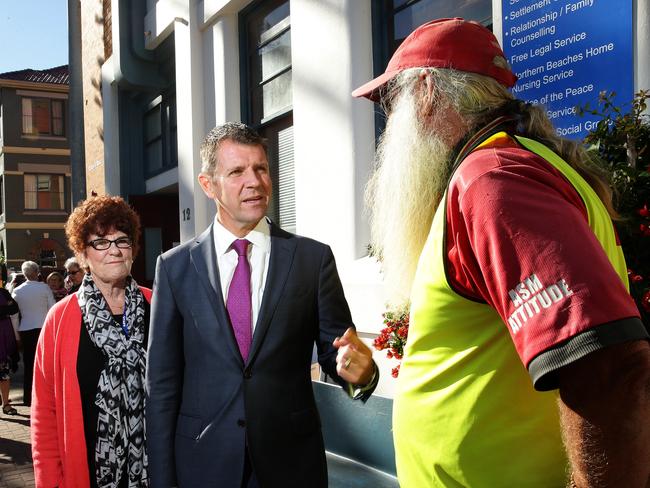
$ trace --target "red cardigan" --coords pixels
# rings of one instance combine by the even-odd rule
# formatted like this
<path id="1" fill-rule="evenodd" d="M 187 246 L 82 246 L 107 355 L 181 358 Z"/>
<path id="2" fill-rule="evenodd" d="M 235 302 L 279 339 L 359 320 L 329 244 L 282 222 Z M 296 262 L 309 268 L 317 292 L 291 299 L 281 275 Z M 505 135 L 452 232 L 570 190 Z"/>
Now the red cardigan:
<path id="1" fill-rule="evenodd" d="M 35 359 L 31 414 L 31 436 L 33 461 L 36 487 L 85 488 L 89 487 L 89 475 L 79 386 L 76 370 L 81 327 L 81 311 L 75 293 L 56 303 L 49 311 L 39 338 Z M 150 302 L 152 293 L 150 289 L 141 287 L 145 299 Z"/>

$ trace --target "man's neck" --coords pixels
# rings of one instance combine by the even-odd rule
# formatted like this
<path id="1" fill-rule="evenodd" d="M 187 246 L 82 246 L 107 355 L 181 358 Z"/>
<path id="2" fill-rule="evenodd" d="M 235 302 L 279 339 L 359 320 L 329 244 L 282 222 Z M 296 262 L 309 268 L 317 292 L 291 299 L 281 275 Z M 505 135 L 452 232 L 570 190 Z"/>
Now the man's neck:
<path id="1" fill-rule="evenodd" d="M 217 215 L 216 220 L 221 226 L 236 237 L 239 238 L 243 238 L 253 230 L 256 228 L 259 223 L 259 221 L 251 225 L 251 224 L 239 227 L 229 224 L 223 222 L 219 215 Z"/>

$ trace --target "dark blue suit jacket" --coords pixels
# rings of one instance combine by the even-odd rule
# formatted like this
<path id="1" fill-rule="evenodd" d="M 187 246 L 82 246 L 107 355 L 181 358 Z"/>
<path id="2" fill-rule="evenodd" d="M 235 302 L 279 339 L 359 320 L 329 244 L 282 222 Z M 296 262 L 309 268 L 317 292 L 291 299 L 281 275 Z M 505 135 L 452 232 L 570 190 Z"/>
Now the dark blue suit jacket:
<path id="1" fill-rule="evenodd" d="M 199 237 L 165 253 L 158 259 L 151 312 L 147 372 L 147 440 L 151 487 L 202 487 L 239 488 L 247 443 L 253 468 L 262 487 L 327 487 L 327 472 L 320 423 L 310 382 L 310 366 L 314 341 L 318 348 L 319 361 L 326 372 L 341 384 L 345 384 L 336 373 L 336 351 L 331 342 L 353 324 L 329 246 L 313 240 L 296 236 L 271 225 L 271 251 L 265 289 L 248 361 L 243 363 L 223 301 L 211 227 Z"/>

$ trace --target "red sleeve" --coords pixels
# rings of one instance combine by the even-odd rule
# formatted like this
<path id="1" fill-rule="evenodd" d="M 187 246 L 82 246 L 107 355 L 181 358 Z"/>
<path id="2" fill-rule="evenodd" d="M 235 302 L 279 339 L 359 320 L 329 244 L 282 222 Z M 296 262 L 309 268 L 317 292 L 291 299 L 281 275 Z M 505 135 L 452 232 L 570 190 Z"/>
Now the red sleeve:
<path id="1" fill-rule="evenodd" d="M 51 487 L 59 486 L 63 478 L 61 455 L 59 451 L 59 441 L 54 382 L 55 368 L 54 354 L 55 348 L 56 315 L 55 310 L 61 310 L 61 306 L 50 310 L 47 316 L 39 338 L 35 357 L 31 415 L 31 430 L 32 452 L 36 486 Z"/>
<path id="2" fill-rule="evenodd" d="M 520 148 L 489 148 L 476 151 L 465 160 L 455 174 L 450 185 L 447 210 L 447 248 L 449 281 L 458 292 L 485 301 L 495 309 L 507 326 L 522 362 L 526 366 L 540 353 L 586 330 L 608 322 L 638 315 L 635 305 L 590 227 L 582 200 L 573 187 L 559 172 L 541 157 Z"/>

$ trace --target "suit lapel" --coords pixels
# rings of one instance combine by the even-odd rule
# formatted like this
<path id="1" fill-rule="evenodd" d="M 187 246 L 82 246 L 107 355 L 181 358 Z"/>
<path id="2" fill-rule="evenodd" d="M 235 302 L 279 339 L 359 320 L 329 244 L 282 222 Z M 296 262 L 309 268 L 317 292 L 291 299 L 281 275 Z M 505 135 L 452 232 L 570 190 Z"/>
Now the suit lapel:
<path id="1" fill-rule="evenodd" d="M 210 298 L 209 302 L 216 318 L 216 324 L 198 324 L 199 328 L 206 339 L 219 338 L 225 338 L 233 353 L 243 362 L 223 299 L 218 266 L 215 249 L 212 225 L 197 238 L 195 244 L 190 250 L 190 258 L 200 282 Z M 215 334 L 205 328 L 212 329 L 217 328 L 219 332 Z"/>
<path id="2" fill-rule="evenodd" d="M 269 267 L 262 301 L 253 337 L 248 363 L 252 361 L 260 347 L 268 330 L 270 322 L 279 301 L 292 265 L 297 241 L 288 233 L 276 227 L 275 224 L 271 223 L 271 252 L 269 260 Z"/>

